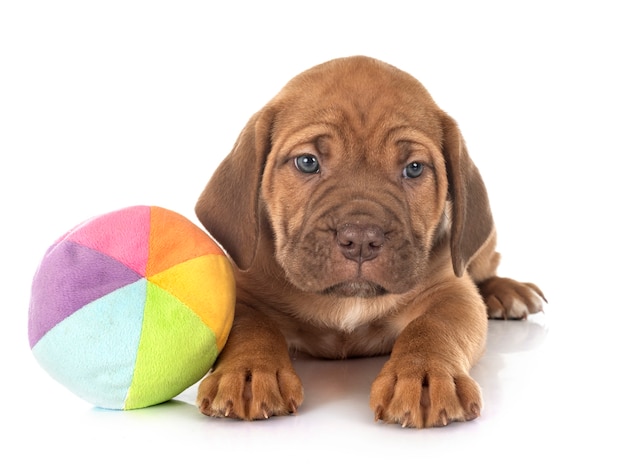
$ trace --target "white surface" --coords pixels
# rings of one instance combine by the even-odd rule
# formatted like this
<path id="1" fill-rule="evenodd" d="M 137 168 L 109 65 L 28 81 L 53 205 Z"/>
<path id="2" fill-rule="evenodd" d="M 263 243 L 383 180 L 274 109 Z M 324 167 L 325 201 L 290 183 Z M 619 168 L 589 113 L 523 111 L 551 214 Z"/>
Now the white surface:
<path id="1" fill-rule="evenodd" d="M 271 1 L 218 4 L 214 2 L 4 2 L 0 7 L 0 187 L 3 326 L 0 335 L 2 431 L 0 470 L 169 470 L 308 470 L 445 469 L 494 470 L 563 470 L 574 465 L 595 470 L 624 470 L 623 438 L 624 416 L 624 224 L 625 92 L 623 15 L 615 2 L 416 2 L 408 13 L 399 1 L 283 3 Z M 405 430 L 393 425 L 375 424 L 368 403 L 369 385 L 384 359 L 369 359 L 329 362 L 301 359 L 295 361 L 307 395 L 298 416 L 249 423 L 205 418 L 195 410 L 193 388 L 171 403 L 137 412 L 112 412 L 93 409 L 50 379 L 29 353 L 26 331 L 30 281 L 43 252 L 60 234 L 88 217 L 134 204 L 162 205 L 194 219 L 192 206 L 214 167 L 226 155 L 244 124 L 291 76 L 321 61 L 356 53 L 374 56 L 400 66 L 420 79 L 442 107 L 459 121 L 472 154 L 489 188 L 503 255 L 502 274 L 539 283 L 550 301 L 544 313 L 525 322 L 492 322 L 487 354 L 472 372 L 484 390 L 485 410 L 478 420 L 434 430 Z"/>

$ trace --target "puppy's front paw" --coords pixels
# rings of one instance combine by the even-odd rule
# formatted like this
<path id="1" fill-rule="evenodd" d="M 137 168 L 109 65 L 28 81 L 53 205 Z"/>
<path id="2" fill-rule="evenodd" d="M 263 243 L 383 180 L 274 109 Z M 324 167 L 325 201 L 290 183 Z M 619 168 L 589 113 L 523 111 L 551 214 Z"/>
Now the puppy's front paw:
<path id="1" fill-rule="evenodd" d="M 482 405 L 481 392 L 477 383 L 465 373 L 443 362 L 431 361 L 418 361 L 414 359 L 404 359 L 400 361 L 394 360 L 388 361 L 372 385 L 370 400 L 370 405 L 375 413 L 375 421 L 381 420 L 390 423 L 397 423 L 404 427 L 422 428 L 443 426 L 456 421 L 469 421 L 479 417 Z"/>
<path id="2" fill-rule="evenodd" d="M 514 320 L 526 319 L 528 315 L 542 311 L 543 307 L 543 301 L 547 301 L 541 290 L 535 285 L 531 283 L 522 283 L 512 279 L 499 277 L 496 276 L 488 279 L 478 284 L 479 290 L 486 304 L 489 318 L 494 319 L 516 319 Z"/>
<path id="3" fill-rule="evenodd" d="M 204 415 L 218 417 L 227 417 L 248 420 L 266 419 L 272 416 L 288 415 L 296 412 L 303 400 L 303 391 L 301 381 L 291 366 L 275 367 L 265 366 L 245 367 L 245 363 L 237 362 L 238 366 L 221 365 L 203 379 L 198 389 L 197 406 Z M 250 365 L 257 364 L 251 361 Z"/>

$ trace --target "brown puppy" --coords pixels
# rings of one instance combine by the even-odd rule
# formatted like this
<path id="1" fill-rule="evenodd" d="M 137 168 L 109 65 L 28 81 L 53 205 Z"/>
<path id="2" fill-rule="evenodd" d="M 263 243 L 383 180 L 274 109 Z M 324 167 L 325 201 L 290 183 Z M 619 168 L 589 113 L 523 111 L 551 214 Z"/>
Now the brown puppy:
<path id="1" fill-rule="evenodd" d="M 542 309 L 542 292 L 535 286 L 495 276 L 500 255 L 495 251 L 495 233 L 484 183 L 469 156 L 455 122 L 438 108 L 424 87 L 411 76 L 387 64 L 367 57 L 350 57 L 324 63 L 293 78 L 276 97 L 250 119 L 231 152 L 216 171 L 195 207 L 200 221 L 227 250 L 237 267 L 237 304 L 234 324 L 228 341 L 211 373 L 200 383 L 197 403 L 203 414 L 252 420 L 294 413 L 304 399 L 301 383 L 290 362 L 289 349 L 327 358 L 392 354 L 372 386 L 370 401 L 376 419 L 412 427 L 428 427 L 477 418 L 482 408 L 480 388 L 468 373 L 484 350 L 488 317 L 521 319 Z"/>

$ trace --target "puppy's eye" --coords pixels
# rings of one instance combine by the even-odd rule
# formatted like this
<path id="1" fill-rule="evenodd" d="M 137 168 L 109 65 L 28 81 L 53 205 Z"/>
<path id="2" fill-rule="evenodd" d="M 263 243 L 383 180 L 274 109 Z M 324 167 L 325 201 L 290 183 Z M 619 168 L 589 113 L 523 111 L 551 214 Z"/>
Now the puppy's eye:
<path id="1" fill-rule="evenodd" d="M 424 164 L 417 162 L 412 162 L 406 166 L 403 170 L 403 177 L 412 179 L 420 176 L 423 172 L 424 168 Z"/>
<path id="2" fill-rule="evenodd" d="M 297 156 L 294 160 L 296 168 L 300 171 L 304 173 L 311 174 L 320 172 L 320 166 L 317 157 L 311 154 L 302 154 L 304 155 Z"/>

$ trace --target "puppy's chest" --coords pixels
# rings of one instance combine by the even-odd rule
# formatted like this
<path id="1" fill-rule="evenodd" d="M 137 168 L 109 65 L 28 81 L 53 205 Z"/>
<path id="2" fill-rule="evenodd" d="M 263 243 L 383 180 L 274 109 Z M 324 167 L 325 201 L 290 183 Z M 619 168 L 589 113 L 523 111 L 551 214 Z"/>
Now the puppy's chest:
<path id="1" fill-rule="evenodd" d="M 389 353 L 399 333 L 406 323 L 398 321 L 397 317 L 382 311 L 386 307 L 373 307 L 370 301 L 364 300 L 353 303 L 338 302 L 333 306 L 317 305 L 317 311 L 296 313 L 290 316 L 282 316 L 279 321 L 279 325 L 288 342 L 290 349 L 307 353 L 317 357 L 332 358 L 342 358 L 362 356 L 382 355 Z"/>
<path id="2" fill-rule="evenodd" d="M 334 359 L 339 359 L 351 357 L 382 355 L 390 352 L 397 335 L 380 328 L 380 326 L 370 325 L 362 326 L 350 332 L 341 331 L 329 328 L 321 329 L 316 327 L 301 325 L 299 329 L 285 334 L 290 350 L 297 352 L 305 352 L 316 357 Z"/>

